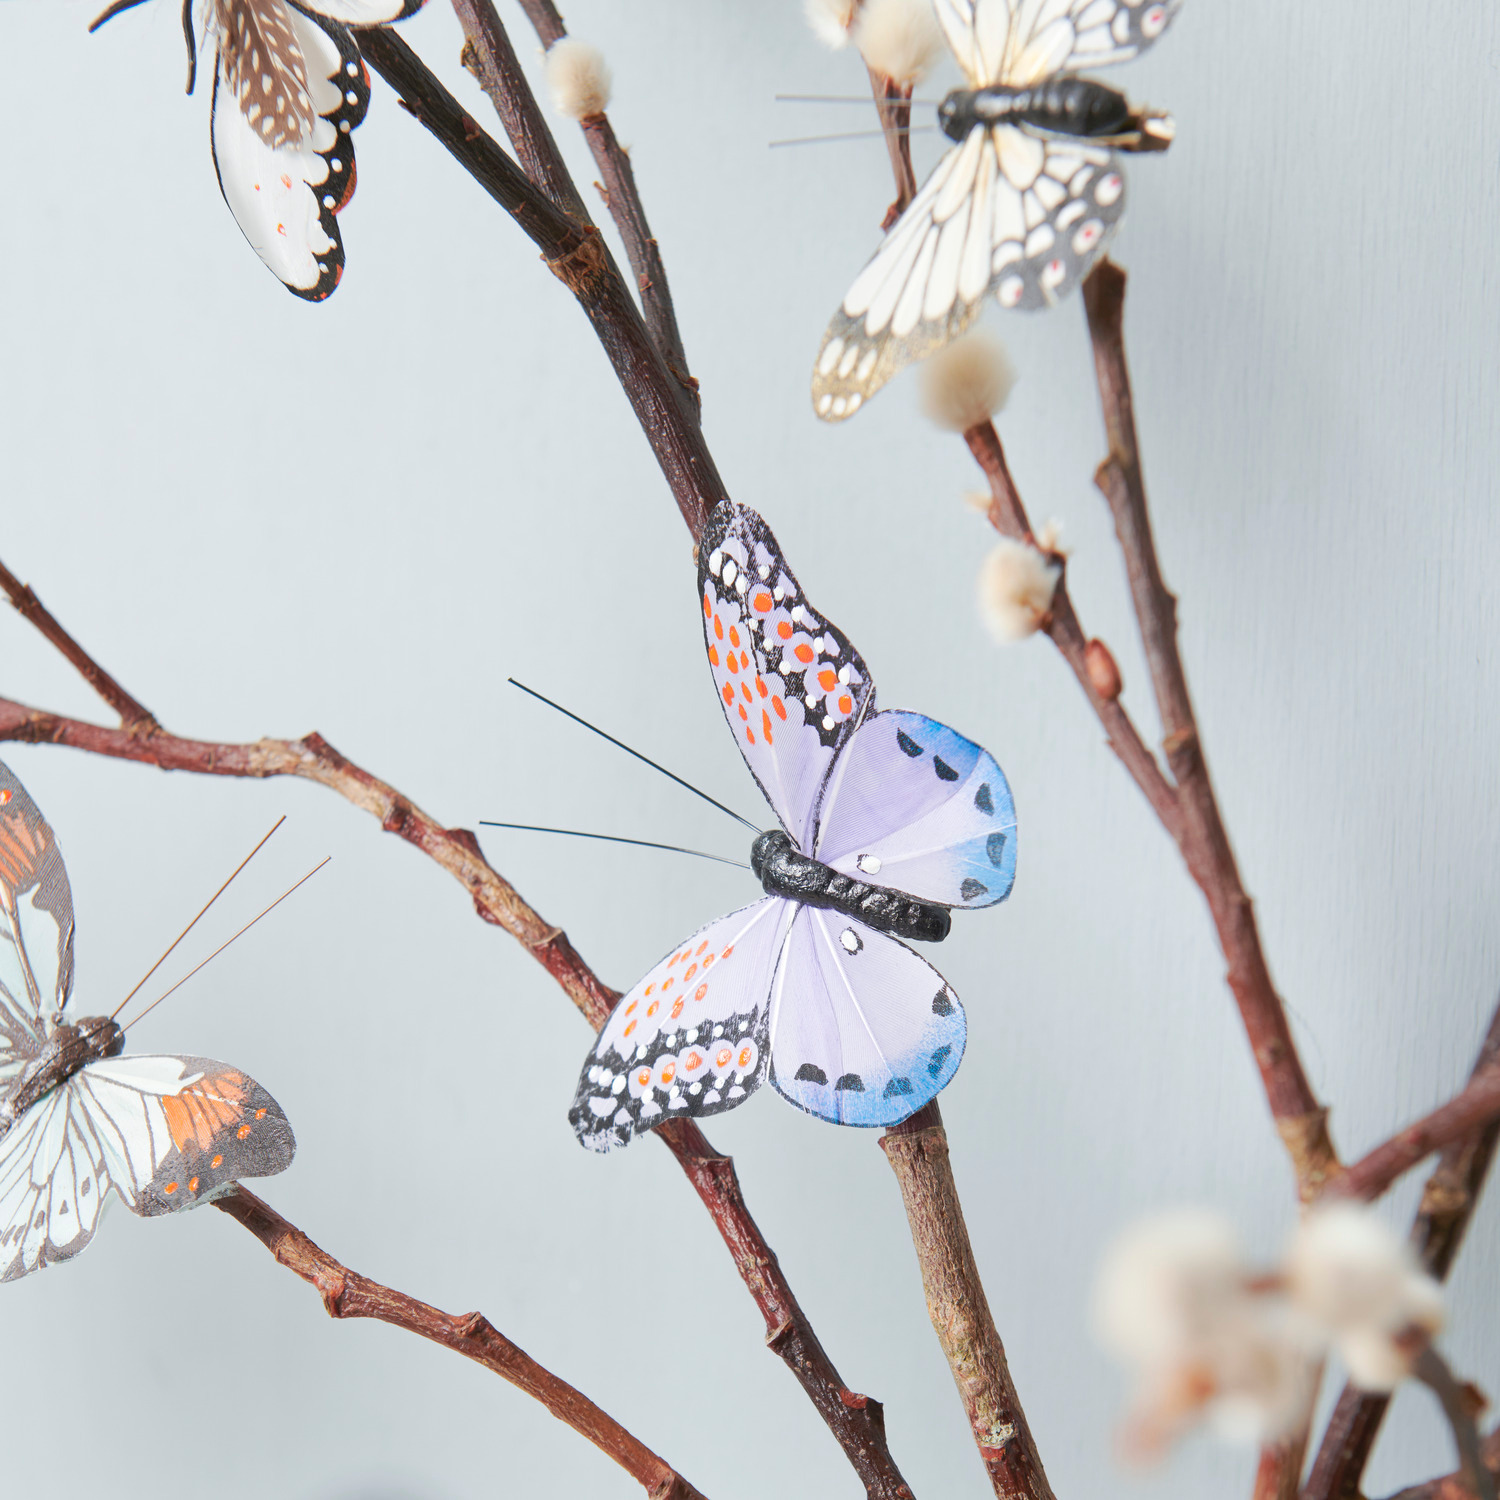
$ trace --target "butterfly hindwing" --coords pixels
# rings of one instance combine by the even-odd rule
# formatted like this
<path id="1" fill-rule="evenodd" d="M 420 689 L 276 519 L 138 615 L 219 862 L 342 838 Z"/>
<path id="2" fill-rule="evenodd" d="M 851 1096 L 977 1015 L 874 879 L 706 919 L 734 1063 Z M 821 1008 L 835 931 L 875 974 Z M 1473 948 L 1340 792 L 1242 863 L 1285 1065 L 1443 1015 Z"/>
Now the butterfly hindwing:
<path id="1" fill-rule="evenodd" d="M 848 418 L 902 368 L 943 346 L 974 323 L 991 291 L 1006 308 L 1040 309 L 1066 295 L 1096 261 L 1124 208 L 1124 183 L 1111 151 L 1068 138 L 1045 139 L 1012 126 L 976 127 L 942 161 L 852 286 L 827 328 L 814 368 L 812 395 L 816 413 L 828 422 Z"/>
<path id="2" fill-rule="evenodd" d="M 269 268 L 297 295 L 316 301 L 328 297 L 341 278 L 345 256 L 335 217 L 355 190 L 355 168 L 351 132 L 362 121 L 369 102 L 369 77 L 354 41 L 343 24 L 305 13 L 285 0 L 217 0 L 220 33 L 211 122 L 213 157 L 223 195 L 247 239 Z M 306 82 L 306 104 L 294 101 L 274 116 L 243 95 L 245 67 L 237 52 L 237 8 L 258 19 L 261 36 L 272 39 L 286 59 L 283 69 L 286 79 Z"/>
<path id="3" fill-rule="evenodd" d="M 72 987 L 74 922 L 70 885 L 54 832 L 18 779 L 0 762 L 0 1090 L 18 1073 L 28 1058 L 34 1055 L 57 1014 L 66 1004 Z"/>
<path id="4" fill-rule="evenodd" d="M 274 1175 L 289 1167 L 296 1146 L 289 1122 L 275 1100 L 248 1075 L 223 1063 L 197 1057 L 139 1055 L 112 1058 L 88 1064 L 64 1086 L 75 1093 L 83 1113 L 102 1146 L 111 1181 L 122 1198 L 137 1214 L 152 1216 L 188 1208 L 210 1200 L 240 1178 Z"/>
<path id="5" fill-rule="evenodd" d="M 920 714 L 888 709 L 866 718 L 841 757 L 820 809 L 816 857 L 839 872 L 869 884 L 897 890 L 922 901 L 953 907 L 976 908 L 996 904 L 1009 895 L 1016 871 L 1016 816 L 1007 779 L 990 753 L 950 728 Z"/>
<path id="6" fill-rule="evenodd" d="M 862 658 L 841 631 L 810 606 L 765 522 L 754 510 L 725 501 L 713 513 L 700 540 L 698 577 L 708 659 L 719 703 L 742 755 L 786 831 L 803 846 L 808 842 L 818 798 L 835 757 L 862 715 L 874 707 L 874 688 Z"/>
<path id="7" fill-rule="evenodd" d="M 963 1009 L 941 975 L 904 943 L 836 912 L 803 906 L 792 924 L 773 980 L 770 1025 L 771 1083 L 791 1103 L 825 1120 L 842 1125 L 878 1127 L 899 1123 L 934 1098 L 955 1074 L 965 1046 L 966 1024 Z"/>
<path id="8" fill-rule="evenodd" d="M 628 1143 L 635 1133 L 677 1116 L 705 1116 L 734 1108 L 760 1085 L 766 1070 L 766 1019 L 771 977 L 792 908 L 788 901 L 768 897 L 707 925 L 659 962 L 619 1001 L 586 1060 L 568 1116 L 582 1144 L 600 1152 Z"/>

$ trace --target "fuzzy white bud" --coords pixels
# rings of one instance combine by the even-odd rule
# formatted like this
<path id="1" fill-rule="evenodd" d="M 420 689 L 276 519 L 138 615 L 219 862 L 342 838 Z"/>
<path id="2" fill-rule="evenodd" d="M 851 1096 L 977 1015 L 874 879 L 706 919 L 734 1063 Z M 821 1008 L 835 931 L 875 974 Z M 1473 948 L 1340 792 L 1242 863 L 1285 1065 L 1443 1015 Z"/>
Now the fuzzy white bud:
<path id="1" fill-rule="evenodd" d="M 1050 612 L 1061 569 L 1034 547 L 1008 538 L 1002 538 L 981 565 L 978 581 L 978 599 L 981 616 L 996 641 L 1003 644 L 1023 639 L 1041 628 Z"/>
<path id="2" fill-rule="evenodd" d="M 605 112 L 610 102 L 612 82 L 610 72 L 601 52 L 596 48 L 574 37 L 565 36 L 552 45 L 546 55 L 546 76 L 558 112 L 580 120 Z"/>
<path id="3" fill-rule="evenodd" d="M 850 39 L 850 28 L 853 23 L 858 0 L 804 0 L 804 13 L 809 25 L 818 39 L 833 49 L 839 49 L 847 45 Z"/>
<path id="4" fill-rule="evenodd" d="M 1342 1202 L 1312 1212 L 1295 1233 L 1284 1269 L 1289 1293 L 1294 1308 L 1315 1333 L 1331 1340 L 1346 1364 L 1352 1383 L 1367 1390 L 1390 1391 L 1410 1373 L 1410 1351 L 1402 1345 L 1413 1330 L 1430 1338 L 1443 1327 L 1443 1304 L 1438 1284 L 1421 1270 L 1411 1246 L 1366 1206 Z"/>
<path id="5" fill-rule="evenodd" d="M 1226 1440 L 1260 1443 L 1285 1433 L 1297 1418 L 1308 1390 L 1308 1362 L 1280 1303 L 1254 1294 L 1231 1227 L 1212 1213 L 1182 1209 L 1144 1221 L 1126 1232 L 1107 1253 L 1096 1287 L 1094 1318 L 1098 1338 L 1135 1371 L 1137 1392 L 1124 1440 L 1129 1456 L 1153 1457 L 1186 1427 L 1205 1417 Z"/>
<path id="6" fill-rule="evenodd" d="M 973 332 L 949 344 L 921 366 L 921 401 L 924 412 L 938 427 L 961 432 L 987 420 L 1005 406 L 1016 380 L 1016 372 L 1001 342 L 989 333 Z"/>
<path id="7" fill-rule="evenodd" d="M 942 54 L 945 43 L 930 0 L 865 0 L 853 25 L 854 40 L 868 66 L 874 71 L 904 86 L 912 86 L 928 73 Z"/>

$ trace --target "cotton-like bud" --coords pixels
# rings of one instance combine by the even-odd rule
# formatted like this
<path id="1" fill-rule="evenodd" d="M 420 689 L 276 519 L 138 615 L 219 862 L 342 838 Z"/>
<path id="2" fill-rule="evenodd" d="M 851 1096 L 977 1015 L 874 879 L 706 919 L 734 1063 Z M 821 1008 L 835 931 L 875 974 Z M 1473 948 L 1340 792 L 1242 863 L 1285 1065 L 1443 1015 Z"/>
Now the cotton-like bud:
<path id="1" fill-rule="evenodd" d="M 864 0 L 853 28 L 854 39 L 866 63 L 874 71 L 908 88 L 929 72 L 942 53 L 945 43 L 930 0 Z"/>
<path id="2" fill-rule="evenodd" d="M 1046 623 L 1062 570 L 1034 547 L 1008 538 L 1002 538 L 981 565 L 978 582 L 978 596 L 981 615 L 996 641 L 1002 643 L 1018 641 L 1034 633 Z"/>
<path id="3" fill-rule="evenodd" d="M 1016 373 L 1000 340 L 985 332 L 974 332 L 952 342 L 921 366 L 921 399 L 924 412 L 936 425 L 960 433 L 986 420 L 1003 408 L 1015 384 Z"/>
<path id="4" fill-rule="evenodd" d="M 1205 1417 L 1226 1439 L 1261 1443 L 1285 1433 L 1295 1423 L 1308 1391 L 1309 1372 L 1306 1357 L 1279 1301 L 1254 1293 L 1231 1228 L 1215 1215 L 1184 1209 L 1143 1222 L 1120 1238 L 1107 1255 L 1096 1286 L 1095 1325 L 1099 1338 L 1136 1372 L 1137 1393 L 1125 1431 L 1126 1453 L 1137 1458 L 1153 1457 L 1187 1426 Z"/>
<path id="5" fill-rule="evenodd" d="M 850 39 L 850 30 L 857 6 L 857 0 L 804 0 L 804 12 L 809 25 L 817 37 L 830 48 L 839 49 L 847 45 Z"/>
<path id="6" fill-rule="evenodd" d="M 1367 1390 L 1390 1391 L 1410 1373 L 1412 1332 L 1431 1338 L 1443 1325 L 1443 1304 L 1438 1284 L 1421 1270 L 1411 1246 L 1367 1207 L 1346 1201 L 1311 1212 L 1293 1237 L 1285 1268 L 1288 1292 L 1296 1311 L 1315 1333 L 1331 1340 L 1346 1364 L 1352 1383 Z"/>
<path id="7" fill-rule="evenodd" d="M 574 37 L 565 36 L 552 45 L 546 55 L 546 73 L 556 109 L 561 113 L 580 120 L 605 112 L 610 102 L 612 82 L 610 72 L 601 52 L 596 48 Z"/>

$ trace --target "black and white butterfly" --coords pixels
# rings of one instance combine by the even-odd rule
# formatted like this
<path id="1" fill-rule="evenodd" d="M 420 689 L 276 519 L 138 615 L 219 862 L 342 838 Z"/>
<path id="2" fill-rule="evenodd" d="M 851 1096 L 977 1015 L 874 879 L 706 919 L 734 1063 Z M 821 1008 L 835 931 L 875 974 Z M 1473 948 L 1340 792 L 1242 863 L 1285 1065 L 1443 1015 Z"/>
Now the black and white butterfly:
<path id="1" fill-rule="evenodd" d="M 674 1117 L 711 1115 L 736 1107 L 766 1080 L 791 1103 L 834 1124 L 877 1127 L 901 1122 L 934 1097 L 956 1074 L 967 1038 L 964 1010 L 942 976 L 899 937 L 936 941 L 948 934 L 951 908 L 975 909 L 1001 902 L 1011 891 L 1016 867 L 1016 815 L 1006 779 L 991 754 L 953 730 L 916 712 L 877 709 L 869 670 L 845 635 L 809 604 L 762 517 L 727 501 L 716 509 L 700 542 L 698 579 L 705 643 L 714 689 L 736 743 L 781 824 L 755 840 L 750 861 L 767 895 L 699 930 L 656 965 L 618 1002 L 585 1063 L 568 1117 L 582 1143 L 602 1152 Z"/>
<path id="2" fill-rule="evenodd" d="M 938 109 L 940 126 L 955 141 L 852 286 L 828 326 L 813 369 L 812 394 L 815 413 L 828 422 L 846 419 L 905 365 L 932 353 L 971 325 L 991 290 L 1005 308 L 1037 309 L 1049 306 L 1075 287 L 1101 253 L 1124 208 L 1124 184 L 1116 150 L 1163 150 L 1173 137 L 1170 117 L 1132 108 L 1122 94 L 1076 74 L 1086 68 L 1129 60 L 1151 45 L 1171 21 L 1181 0 L 933 0 L 947 40 L 971 87 L 949 93 Z"/>
<path id="3" fill-rule="evenodd" d="M 10 1281 L 81 1252 L 95 1232 L 104 1197 L 112 1189 L 138 1215 L 156 1215 L 193 1207 L 222 1194 L 239 1178 L 272 1175 L 289 1166 L 296 1148 L 291 1129 L 276 1101 L 246 1073 L 201 1057 L 121 1055 L 125 1037 L 113 1018 L 67 1016 L 74 971 L 74 920 L 70 886 L 54 833 L 15 775 L 0 763 L 0 1281 Z"/>
<path id="4" fill-rule="evenodd" d="M 215 54 L 210 146 L 221 191 L 247 240 L 274 274 L 296 295 L 316 302 L 329 296 L 341 278 L 345 257 L 335 217 L 351 198 L 357 181 L 351 132 L 364 118 L 370 95 L 369 77 L 349 28 L 397 22 L 418 10 L 425 0 L 321 0 L 300 5 L 289 0 L 183 0 L 182 21 L 189 57 L 188 93 L 193 92 L 197 60 L 194 20 L 195 2 L 205 42 Z M 91 30 L 144 0 L 117 0 L 91 25 Z"/>

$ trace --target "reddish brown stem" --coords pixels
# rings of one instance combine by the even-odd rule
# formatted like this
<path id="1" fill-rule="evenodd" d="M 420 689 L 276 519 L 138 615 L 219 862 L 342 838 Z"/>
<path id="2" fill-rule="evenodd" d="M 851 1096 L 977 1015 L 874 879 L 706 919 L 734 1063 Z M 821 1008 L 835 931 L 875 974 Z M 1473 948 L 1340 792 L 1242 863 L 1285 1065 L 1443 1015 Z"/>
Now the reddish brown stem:
<path id="1" fill-rule="evenodd" d="M 1494 1122 L 1447 1147 L 1428 1180 L 1410 1236 L 1425 1268 L 1439 1280 L 1445 1280 L 1456 1258 L 1500 1140 L 1500 1122 Z M 1345 1386 L 1330 1418 L 1303 1493 L 1304 1500 L 1341 1500 L 1356 1492 L 1391 1398 Z M 1497 1005 L 1470 1076 L 1474 1079 L 1500 1065 L 1500 1009 Z"/>
<path id="2" fill-rule="evenodd" d="M 577 223 L 540 191 L 456 101 L 405 42 L 389 28 L 357 30 L 362 55 L 400 94 L 404 105 L 540 247 L 550 269 L 568 286 L 589 318 L 644 431 L 690 532 L 697 539 L 708 514 L 727 494 L 695 417 L 689 414 L 682 386 L 668 369 L 597 228 Z"/>
<path id="3" fill-rule="evenodd" d="M 1125 274 L 1106 259 L 1086 279 L 1083 290 L 1110 452 L 1095 476 L 1113 515 L 1164 732 L 1164 748 L 1176 785 L 1180 823 L 1175 837 L 1192 877 L 1205 895 L 1228 967 L 1228 977 L 1274 1119 L 1288 1149 L 1304 1198 L 1314 1196 L 1337 1163 L 1326 1129 L 1326 1113 L 1310 1087 L 1262 950 L 1250 899 L 1244 890 L 1211 782 L 1177 644 L 1176 601 L 1162 579 L 1149 517 L 1123 337 Z"/>
<path id="4" fill-rule="evenodd" d="M 36 628 L 67 659 L 94 690 L 119 716 L 126 729 L 137 734 L 149 734 L 158 727 L 154 715 L 126 691 L 114 678 L 95 663 L 43 605 L 36 594 L 0 563 L 0 584 L 14 608 Z"/>
<path id="5" fill-rule="evenodd" d="M 888 149 L 897 195 L 887 210 L 882 227 L 888 231 L 915 197 L 917 187 L 910 149 L 911 87 L 902 85 L 872 68 L 867 68 L 883 135 Z"/>
<path id="6" fill-rule="evenodd" d="M 1389 1497 L 1389 1500 L 1474 1500 L 1474 1493 L 1461 1470 L 1430 1481 L 1404 1489 Z M 1500 1428 L 1484 1437 L 1481 1449 L 1484 1465 L 1496 1479 L 1500 1482 Z"/>
<path id="7" fill-rule="evenodd" d="M 441 1311 L 345 1267 L 251 1192 L 241 1187 L 214 1205 L 255 1235 L 279 1262 L 315 1288 L 331 1318 L 373 1318 L 442 1345 L 485 1367 L 539 1401 L 555 1416 L 598 1447 L 642 1485 L 651 1500 L 703 1500 L 697 1489 L 587 1397 L 540 1365 L 477 1312 L 458 1316 Z"/>
<path id="8" fill-rule="evenodd" d="M 977 1446 L 995 1494 L 1010 1500 L 1052 1500 L 1052 1493 L 1014 1385 L 974 1257 L 952 1171 L 946 1135 L 936 1100 L 885 1133 L 879 1141 L 898 1180 L 914 1240 L 930 1317 L 954 1377 Z"/>
<path id="9" fill-rule="evenodd" d="M 1181 836 L 1176 794 L 1118 698 L 1118 677 L 1104 685 L 1091 665 L 1091 645 L 1078 619 L 1063 575 L 1056 588 L 1047 633 L 1073 671 L 1103 727 L 1108 742 L 1174 839 Z M 1002 535 L 1030 543 L 1034 541 L 1027 513 L 1008 467 L 1001 441 L 993 422 L 985 421 L 964 432 L 965 440 L 991 485 L 991 501 L 987 514 L 994 529 Z M 1103 646 L 1094 642 L 1094 660 Z"/>
<path id="10" fill-rule="evenodd" d="M 491 0 L 451 0 L 467 41 L 462 57 L 493 104 L 526 175 L 558 207 L 584 225 L 591 219 L 525 78 L 511 42 Z"/>

